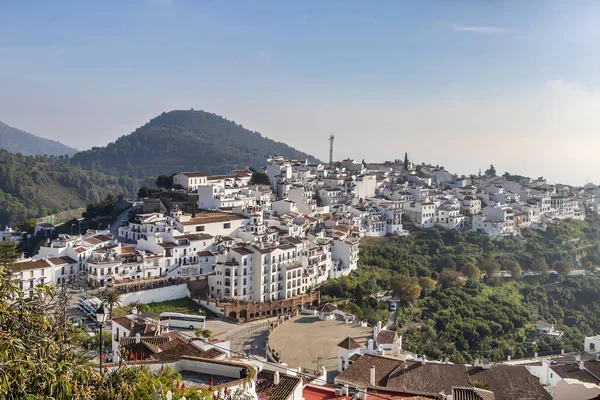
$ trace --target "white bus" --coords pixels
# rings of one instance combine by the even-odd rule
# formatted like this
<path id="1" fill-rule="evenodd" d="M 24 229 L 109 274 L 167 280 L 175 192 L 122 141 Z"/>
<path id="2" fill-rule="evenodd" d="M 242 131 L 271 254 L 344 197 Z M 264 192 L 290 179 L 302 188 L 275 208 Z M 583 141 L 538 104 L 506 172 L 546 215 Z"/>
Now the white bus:
<path id="1" fill-rule="evenodd" d="M 82 312 L 91 319 L 96 320 L 96 310 L 101 306 L 102 302 L 98 297 L 92 297 L 88 299 L 79 299 L 79 307 Z"/>
<path id="2" fill-rule="evenodd" d="M 169 312 L 165 312 L 160 314 L 159 319 L 162 322 L 167 324 L 171 328 L 178 328 L 201 329 L 205 329 L 205 316 L 199 315 L 192 315 L 179 313 Z"/>

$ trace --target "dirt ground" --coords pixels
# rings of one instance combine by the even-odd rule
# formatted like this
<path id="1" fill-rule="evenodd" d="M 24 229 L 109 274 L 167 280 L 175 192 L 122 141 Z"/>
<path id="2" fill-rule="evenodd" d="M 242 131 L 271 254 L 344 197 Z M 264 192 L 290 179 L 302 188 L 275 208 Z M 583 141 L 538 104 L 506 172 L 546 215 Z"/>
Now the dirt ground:
<path id="1" fill-rule="evenodd" d="M 372 328 L 363 328 L 356 324 L 346 324 L 338 320 L 322 321 L 316 316 L 303 315 L 294 318 L 275 329 L 271 334 L 269 344 L 271 348 L 280 353 L 283 362 L 287 363 L 291 368 L 300 366 L 311 369 L 316 369 L 317 363 L 329 369 L 337 365 L 338 350 L 337 345 L 341 340 L 349 336 L 353 338 L 365 349 L 368 338 L 372 337 Z"/>

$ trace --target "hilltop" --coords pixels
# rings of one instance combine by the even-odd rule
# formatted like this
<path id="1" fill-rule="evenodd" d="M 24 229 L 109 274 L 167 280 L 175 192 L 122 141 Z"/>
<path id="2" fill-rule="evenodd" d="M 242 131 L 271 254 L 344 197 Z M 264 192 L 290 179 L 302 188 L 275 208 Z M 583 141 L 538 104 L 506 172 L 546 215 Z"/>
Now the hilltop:
<path id="1" fill-rule="evenodd" d="M 109 193 L 118 194 L 133 194 L 137 188 L 137 182 L 131 179 L 111 177 L 96 171 L 86 171 L 69 163 L 68 159 L 61 159 L 49 156 L 25 156 L 21 154 L 14 154 L 4 150 L 0 150 L 0 226 L 25 219 L 48 215 L 59 211 L 81 207 L 100 200 Z"/>
<path id="2" fill-rule="evenodd" d="M 264 165 L 266 155 L 278 154 L 288 158 L 316 160 L 311 156 L 285 144 L 265 137 L 221 116 L 203 111 L 180 110 L 163 113 L 132 133 L 122 137 L 104 147 L 95 147 L 90 150 L 77 153 L 72 158 L 72 162 L 86 169 L 99 170 L 112 175 L 125 175 L 129 177 L 142 178 L 154 177 L 161 174 L 169 174 L 182 171 L 199 170 L 207 174 L 227 173 L 234 169 L 242 167 L 260 167 Z"/>
<path id="3" fill-rule="evenodd" d="M 13 153 L 20 153 L 24 155 L 52 155 L 56 156 L 67 155 L 69 156 L 74 154 L 78 151 L 55 140 L 46 139 L 12 127 L 0 121 L 0 148 Z"/>

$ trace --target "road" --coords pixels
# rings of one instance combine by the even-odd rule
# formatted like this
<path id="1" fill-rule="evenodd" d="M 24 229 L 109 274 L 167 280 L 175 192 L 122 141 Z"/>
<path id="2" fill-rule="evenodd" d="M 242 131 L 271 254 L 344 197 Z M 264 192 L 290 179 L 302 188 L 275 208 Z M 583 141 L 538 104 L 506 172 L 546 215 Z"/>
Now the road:
<path id="1" fill-rule="evenodd" d="M 387 324 L 387 328 L 389 328 L 393 327 L 396 323 L 397 315 L 398 311 L 396 310 L 397 311 L 390 312 Z"/>
<path id="2" fill-rule="evenodd" d="M 129 213 L 139 208 L 141 204 L 134 203 L 134 205 L 121 213 L 110 227 L 110 232 L 113 238 L 116 239 L 118 238 L 118 230 L 123 224 L 123 220 L 129 220 Z"/>
<path id="3" fill-rule="evenodd" d="M 243 324 L 236 324 L 223 321 L 211 320 L 207 320 L 207 328 L 213 332 L 213 337 L 231 342 L 231 350 L 235 355 L 240 353 L 262 357 L 266 357 L 266 340 L 269 324 L 276 319 L 270 320 L 264 320 L 254 321 Z"/>

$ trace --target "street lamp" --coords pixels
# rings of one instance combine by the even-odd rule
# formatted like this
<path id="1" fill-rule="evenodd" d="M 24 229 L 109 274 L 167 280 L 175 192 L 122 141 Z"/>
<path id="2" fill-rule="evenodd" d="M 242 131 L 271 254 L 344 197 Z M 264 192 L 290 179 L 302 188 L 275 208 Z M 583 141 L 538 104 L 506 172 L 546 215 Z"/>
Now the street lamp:
<path id="1" fill-rule="evenodd" d="M 102 362 L 104 357 L 103 350 L 103 342 L 102 329 L 103 325 L 106 320 L 107 315 L 104 308 L 104 304 L 103 302 L 97 310 L 96 309 L 96 314 L 97 322 L 99 326 L 100 330 L 99 329 L 100 335 L 100 354 L 99 359 L 100 373 L 102 373 Z"/>

